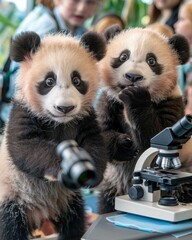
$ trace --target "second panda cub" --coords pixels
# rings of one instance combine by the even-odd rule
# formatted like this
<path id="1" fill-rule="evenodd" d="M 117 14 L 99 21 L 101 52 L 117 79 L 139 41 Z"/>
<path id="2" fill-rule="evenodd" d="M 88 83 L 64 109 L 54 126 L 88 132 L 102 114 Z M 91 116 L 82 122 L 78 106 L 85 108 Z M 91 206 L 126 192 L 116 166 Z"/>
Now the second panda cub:
<path id="1" fill-rule="evenodd" d="M 138 28 L 120 31 L 117 26 L 113 26 L 105 32 L 105 37 L 108 43 L 106 55 L 99 64 L 102 81 L 104 86 L 102 94 L 97 105 L 97 109 L 99 114 L 99 120 L 103 129 L 110 155 L 110 161 L 107 168 L 102 186 L 102 190 L 100 202 L 100 213 L 114 211 L 114 200 L 116 196 L 127 194 L 131 181 L 135 165 L 139 157 L 150 145 L 150 139 L 155 135 L 166 127 L 170 127 L 184 115 L 184 109 L 182 97 L 177 81 L 177 65 L 185 63 L 189 57 L 189 47 L 186 39 L 179 35 L 175 35 L 168 39 L 158 33 L 151 30 Z"/>

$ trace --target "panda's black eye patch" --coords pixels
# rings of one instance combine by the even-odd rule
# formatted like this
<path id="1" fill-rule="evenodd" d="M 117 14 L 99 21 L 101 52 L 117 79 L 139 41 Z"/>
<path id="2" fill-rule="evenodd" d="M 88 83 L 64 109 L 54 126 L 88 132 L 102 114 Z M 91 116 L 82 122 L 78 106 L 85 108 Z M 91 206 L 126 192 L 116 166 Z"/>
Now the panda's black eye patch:
<path id="1" fill-rule="evenodd" d="M 113 68 L 117 68 L 119 67 L 125 62 L 129 59 L 130 55 L 130 51 L 127 49 L 123 51 L 122 51 L 119 56 L 120 57 L 114 58 L 113 59 L 111 63 L 111 67 Z"/>
<path id="2" fill-rule="evenodd" d="M 50 73 L 47 73 L 43 81 L 38 84 L 37 89 L 39 94 L 44 95 L 48 94 L 51 90 L 56 84 L 56 79 L 57 79 L 56 75 L 52 72 L 48 72 Z"/>
<path id="3" fill-rule="evenodd" d="M 73 71 L 71 74 L 71 81 L 74 86 L 81 94 L 85 95 L 87 93 L 88 89 L 88 84 L 84 81 L 81 79 L 81 76 L 79 72 L 77 71 Z"/>
<path id="4" fill-rule="evenodd" d="M 158 75 L 160 75 L 162 73 L 163 69 L 163 65 L 162 65 L 157 62 L 157 58 L 154 53 L 148 53 L 146 56 L 146 62 L 154 73 Z"/>

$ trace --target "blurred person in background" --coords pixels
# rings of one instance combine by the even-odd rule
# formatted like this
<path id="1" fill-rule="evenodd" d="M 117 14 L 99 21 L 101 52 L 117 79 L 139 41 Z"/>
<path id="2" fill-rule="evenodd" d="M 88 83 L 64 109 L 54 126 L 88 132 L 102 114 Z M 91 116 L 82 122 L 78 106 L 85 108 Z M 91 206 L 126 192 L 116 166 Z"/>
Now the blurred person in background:
<path id="1" fill-rule="evenodd" d="M 62 24 L 61 25 L 61 28 L 70 31 L 73 35 L 80 36 L 87 31 L 87 30 L 84 25 L 85 21 L 92 17 L 94 17 L 93 16 L 100 5 L 102 1 L 100 0 L 55 0 L 55 2 L 56 8 L 53 10 L 56 17 L 58 17 L 58 23 Z"/>
<path id="2" fill-rule="evenodd" d="M 95 19 L 94 20 L 91 25 L 90 30 L 96 31 L 96 32 L 100 33 L 104 33 L 107 28 L 115 24 L 119 26 L 121 30 L 125 28 L 125 24 L 123 20 L 119 15 L 114 12 L 109 12 L 100 15 Z"/>
<path id="3" fill-rule="evenodd" d="M 178 81 L 181 89 L 184 94 L 186 87 L 187 84 L 188 86 L 188 82 L 192 82 L 192 1 L 187 1 L 186 3 L 182 4 L 182 5 L 179 11 L 178 20 L 175 24 L 174 26 L 175 28 L 175 32 L 184 36 L 188 41 L 190 48 L 190 56 L 191 56 L 187 64 L 181 65 L 178 66 Z"/>
<path id="4" fill-rule="evenodd" d="M 149 25 L 150 24 L 157 22 L 160 22 L 169 26 L 174 30 L 174 25 L 176 21 L 177 23 L 179 9 L 184 0 L 153 0 L 153 2 L 150 6 L 148 10 L 148 14 L 150 19 L 149 21 Z"/>
<path id="5" fill-rule="evenodd" d="M 25 18 L 21 23 L 15 33 L 14 37 L 18 34 L 24 31 L 34 31 L 42 37 L 47 34 L 54 33 L 60 31 L 65 31 L 76 37 L 80 38 L 88 29 L 84 26 L 85 21 L 92 17 L 96 12 L 98 8 L 101 4 L 102 0 L 38 0 L 37 4 L 34 8 Z M 9 71 L 11 76 L 6 80 L 6 90 L 4 87 L 3 91 L 2 98 L 0 106 L 0 128 L 1 134 L 3 130 L 4 124 L 8 120 L 11 108 L 11 100 L 14 95 L 15 89 L 15 82 L 17 71 L 19 64 L 9 59 L 10 63 Z"/>

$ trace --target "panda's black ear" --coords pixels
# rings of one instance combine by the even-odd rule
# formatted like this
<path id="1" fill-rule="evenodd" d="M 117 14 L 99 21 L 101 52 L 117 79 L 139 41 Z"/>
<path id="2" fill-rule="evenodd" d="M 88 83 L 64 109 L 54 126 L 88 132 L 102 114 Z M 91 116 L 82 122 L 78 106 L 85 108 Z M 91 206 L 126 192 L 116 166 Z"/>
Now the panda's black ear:
<path id="1" fill-rule="evenodd" d="M 98 61 L 102 59 L 105 55 L 106 49 L 106 44 L 104 38 L 99 34 L 95 32 L 91 32 L 91 31 L 86 33 L 81 37 L 80 42 L 80 44 L 86 49 L 93 54 L 91 55 L 94 56 Z"/>
<path id="2" fill-rule="evenodd" d="M 31 58 L 31 54 L 34 54 L 37 50 L 40 45 L 41 39 L 40 41 L 40 36 L 34 32 L 30 31 L 25 31 L 27 32 L 23 32 L 17 35 L 12 42 L 10 51 L 10 55 L 11 59 L 17 62 L 20 62 L 26 60 L 24 59 L 29 59 Z"/>
<path id="3" fill-rule="evenodd" d="M 168 41 L 172 48 L 173 49 L 175 50 L 178 56 L 180 63 L 180 64 L 184 64 L 189 60 L 190 54 L 190 48 L 189 44 L 187 40 L 184 36 L 177 34 L 176 34 L 171 37 L 170 37 Z"/>
<path id="4" fill-rule="evenodd" d="M 106 42 L 108 42 L 113 38 L 115 38 L 113 37 L 117 35 L 123 30 L 118 26 L 120 25 L 115 24 L 107 28 L 106 29 L 104 33 L 104 35 Z"/>

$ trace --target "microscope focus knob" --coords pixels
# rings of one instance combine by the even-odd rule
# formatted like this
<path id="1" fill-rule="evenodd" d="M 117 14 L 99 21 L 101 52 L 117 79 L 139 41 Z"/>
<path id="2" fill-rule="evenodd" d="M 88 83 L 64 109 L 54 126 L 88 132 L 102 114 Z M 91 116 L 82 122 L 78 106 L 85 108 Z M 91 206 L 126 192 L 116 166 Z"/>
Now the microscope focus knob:
<path id="1" fill-rule="evenodd" d="M 135 185 L 135 186 L 130 187 L 128 191 L 128 193 L 129 197 L 133 200 L 137 200 L 142 198 L 144 194 L 144 192 L 143 188 L 139 185 Z"/>

